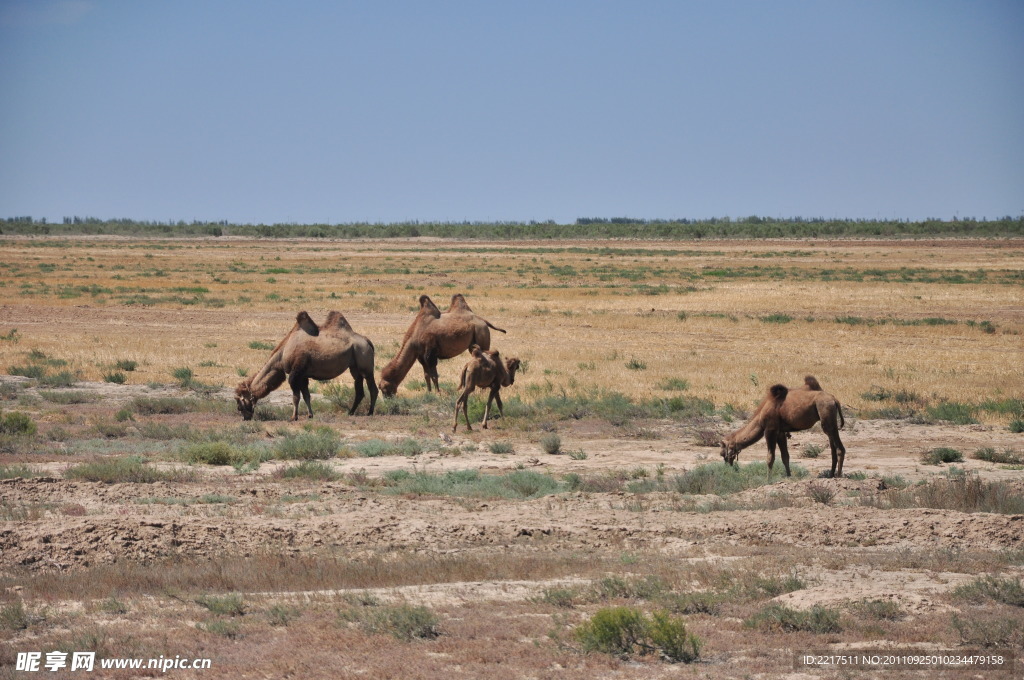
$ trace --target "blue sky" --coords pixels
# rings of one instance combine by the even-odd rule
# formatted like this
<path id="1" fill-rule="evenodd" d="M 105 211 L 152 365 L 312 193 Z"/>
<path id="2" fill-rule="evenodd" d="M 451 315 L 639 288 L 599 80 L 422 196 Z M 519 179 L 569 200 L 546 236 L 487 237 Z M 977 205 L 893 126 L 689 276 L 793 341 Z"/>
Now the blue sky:
<path id="1" fill-rule="evenodd" d="M 0 217 L 27 215 L 58 221 L 65 216 L 276 223 L 499 220 L 572 222 L 578 217 L 694 218 L 749 215 L 912 219 L 1022 215 L 1024 202 L 1024 3 L 1014 0 L 617 1 L 581 0 L 362 2 L 224 0 L 0 0 Z"/>

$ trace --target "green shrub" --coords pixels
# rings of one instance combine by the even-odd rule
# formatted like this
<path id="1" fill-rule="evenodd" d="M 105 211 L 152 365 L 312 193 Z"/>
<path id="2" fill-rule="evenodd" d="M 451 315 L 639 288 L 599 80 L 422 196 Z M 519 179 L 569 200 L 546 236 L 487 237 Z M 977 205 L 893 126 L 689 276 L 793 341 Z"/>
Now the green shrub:
<path id="1" fill-rule="evenodd" d="M 283 468 L 275 473 L 275 476 L 285 479 L 304 479 L 322 481 L 335 481 L 341 476 L 328 465 L 322 462 L 313 460 L 304 460 L 300 463 Z"/>
<path id="2" fill-rule="evenodd" d="M 182 414 L 197 410 L 198 402 L 194 399 L 186 399 L 170 397 L 136 397 L 130 403 L 131 409 L 136 413 L 143 415 L 168 414 Z"/>
<path id="3" fill-rule="evenodd" d="M 367 457 L 376 457 L 392 455 L 401 455 L 409 457 L 418 456 L 424 452 L 424 445 L 414 438 L 406 438 L 397 442 L 378 439 L 372 439 L 349 446 L 360 456 Z"/>
<path id="4" fill-rule="evenodd" d="M 192 369 L 188 367 L 180 367 L 172 370 L 172 377 L 179 382 L 180 387 L 187 387 L 192 384 L 195 378 L 195 375 Z"/>
<path id="5" fill-rule="evenodd" d="M 798 610 L 779 604 L 771 604 L 744 622 L 749 627 L 769 632 L 781 632 L 804 631 L 814 633 L 836 633 L 841 631 L 839 610 L 816 605 L 808 610 Z"/>
<path id="6" fill-rule="evenodd" d="M 210 441 L 187 444 L 179 450 L 179 454 L 183 460 L 191 464 L 202 464 L 219 466 L 256 465 L 268 459 L 269 455 L 266 450 L 253 447 L 245 447 L 237 446 L 225 441 Z"/>
<path id="7" fill-rule="evenodd" d="M 784 324 L 792 321 L 792 317 L 783 313 L 772 313 L 774 314 L 759 317 L 760 321 L 767 323 L 771 323 Z"/>
<path id="8" fill-rule="evenodd" d="M 136 370 L 138 365 L 137 361 L 131 360 L 118 360 L 114 366 L 118 371 L 132 372 Z"/>
<path id="9" fill-rule="evenodd" d="M 36 423 L 26 414 L 19 412 L 11 412 L 6 414 L 0 414 L 0 434 L 27 437 L 36 435 L 38 429 Z"/>
<path id="10" fill-rule="evenodd" d="M 125 456 L 108 458 L 81 464 L 68 468 L 64 473 L 65 478 L 108 483 L 152 483 L 164 481 L 188 481 L 195 476 L 187 471 L 176 470 L 166 471 L 150 467 L 146 464 L 144 460 L 136 456 Z"/>
<path id="11" fill-rule="evenodd" d="M 489 449 L 491 453 L 500 454 L 510 454 L 514 452 L 514 445 L 510 442 L 494 442 L 489 445 Z"/>
<path id="12" fill-rule="evenodd" d="M 0 465 L 0 479 L 21 478 L 30 478 L 34 477 L 38 474 L 34 472 L 27 466 L 25 465 L 14 464 L 16 465 Z"/>
<path id="13" fill-rule="evenodd" d="M 998 464 L 1015 465 L 1019 465 L 1024 464 L 1024 456 L 1008 449 L 1001 453 L 990 447 L 984 447 L 976 451 L 972 457 L 976 459 Z"/>
<path id="14" fill-rule="evenodd" d="M 268 351 L 274 349 L 276 345 L 272 343 L 268 342 L 258 341 L 253 341 L 248 344 L 248 347 L 251 349 Z"/>
<path id="15" fill-rule="evenodd" d="M 225 616 L 243 616 L 246 612 L 246 608 L 242 596 L 238 594 L 228 594 L 230 595 L 219 596 L 207 595 L 196 599 L 195 602 L 208 610 L 212 613 Z"/>
<path id="16" fill-rule="evenodd" d="M 990 600 L 1018 607 L 1024 607 L 1024 585 L 1020 577 L 1014 578 L 985 575 L 967 584 L 961 585 L 952 592 L 955 597 L 976 602 L 980 600 Z"/>
<path id="17" fill-rule="evenodd" d="M 806 458 L 817 458 L 821 453 L 823 449 L 820 445 L 811 443 L 804 446 L 801 452 L 801 457 Z"/>
<path id="18" fill-rule="evenodd" d="M 689 663 L 699 659 L 701 642 L 697 637 L 687 632 L 683 620 L 665 612 L 657 612 L 649 617 L 639 610 L 631 607 L 615 607 L 598 610 L 591 618 L 574 629 L 573 635 L 584 651 L 604 653 L 623 658 L 639 655 L 659 654 L 669 661 Z"/>
<path id="19" fill-rule="evenodd" d="M 45 375 L 39 378 L 40 384 L 50 387 L 73 387 L 78 381 L 78 376 L 69 371 L 62 371 L 52 375 Z"/>
<path id="20" fill-rule="evenodd" d="M 938 421 L 947 421 L 957 425 L 974 424 L 978 422 L 975 418 L 976 407 L 958 402 L 942 402 L 941 404 L 926 407 L 926 413 L 930 419 Z"/>
<path id="21" fill-rule="evenodd" d="M 27 629 L 31 622 L 30 618 L 25 609 L 22 601 L 19 599 L 0 608 L 0 629 L 12 631 L 17 631 Z"/>
<path id="22" fill-rule="evenodd" d="M 103 380 L 108 383 L 119 384 L 124 384 L 127 379 L 123 372 L 112 372 L 110 373 L 105 373 L 103 376 Z"/>
<path id="23" fill-rule="evenodd" d="M 428 607 L 403 604 L 398 605 L 374 607 L 360 617 L 360 625 L 369 632 L 377 634 L 388 634 L 398 639 L 406 642 L 418 639 L 432 639 L 440 636 L 439 619 Z"/>
<path id="24" fill-rule="evenodd" d="M 302 432 L 296 435 L 286 437 L 274 446 L 274 456 L 279 459 L 290 460 L 321 460 L 335 457 L 341 448 L 341 443 L 337 434 L 333 429 L 326 427 L 322 427 Z"/>
<path id="25" fill-rule="evenodd" d="M 561 453 L 561 439 L 559 435 L 555 433 L 548 433 L 541 437 L 540 442 L 541 449 L 546 453 L 554 455 Z"/>
<path id="26" fill-rule="evenodd" d="M 761 462 L 751 463 L 747 465 L 735 467 L 719 463 L 710 463 L 699 466 L 673 478 L 673 488 L 682 494 L 704 495 L 709 494 L 726 495 L 777 482 L 785 479 L 785 470 L 780 461 L 776 461 L 769 476 L 766 463 Z M 808 470 L 791 462 L 791 471 L 794 479 L 808 477 Z"/>
<path id="27" fill-rule="evenodd" d="M 689 388 L 689 384 L 688 380 L 680 378 L 668 378 L 659 383 L 658 388 L 667 391 L 685 391 Z"/>
<path id="28" fill-rule="evenodd" d="M 1013 433 L 1020 433 L 1024 432 L 1024 419 L 1020 418 L 1016 418 L 1011 421 L 1009 425 L 1009 430 Z"/>
<path id="29" fill-rule="evenodd" d="M 947 447 L 939 447 L 930 450 L 922 454 L 921 459 L 921 463 L 929 465 L 936 465 L 946 463 L 963 462 L 963 455 L 959 450 Z"/>
<path id="30" fill-rule="evenodd" d="M 631 358 L 631 360 L 625 364 L 625 367 L 630 370 L 647 370 L 647 364 L 640 360 L 635 358 Z"/>

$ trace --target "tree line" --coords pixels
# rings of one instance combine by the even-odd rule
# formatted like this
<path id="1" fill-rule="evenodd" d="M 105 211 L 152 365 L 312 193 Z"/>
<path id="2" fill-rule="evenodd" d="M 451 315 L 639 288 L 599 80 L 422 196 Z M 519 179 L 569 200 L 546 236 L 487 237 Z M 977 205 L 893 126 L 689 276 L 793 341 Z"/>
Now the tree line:
<path id="1" fill-rule="evenodd" d="M 755 216 L 739 218 L 721 217 L 697 219 L 578 218 L 574 223 L 538 222 L 427 222 L 310 224 L 288 223 L 264 224 L 236 224 L 225 221 L 147 221 L 128 219 L 102 219 L 91 217 L 66 217 L 59 223 L 25 216 L 0 218 L 0 234 L 24 235 L 112 235 L 147 237 L 233 236 L 267 238 L 321 238 L 330 239 L 434 237 L 455 239 L 507 240 L 608 238 L 613 239 L 691 240 L 742 238 L 913 238 L 938 237 L 1001 237 L 1024 236 L 1024 217 L 938 219 L 934 218 L 916 221 L 893 219 L 776 218 Z"/>

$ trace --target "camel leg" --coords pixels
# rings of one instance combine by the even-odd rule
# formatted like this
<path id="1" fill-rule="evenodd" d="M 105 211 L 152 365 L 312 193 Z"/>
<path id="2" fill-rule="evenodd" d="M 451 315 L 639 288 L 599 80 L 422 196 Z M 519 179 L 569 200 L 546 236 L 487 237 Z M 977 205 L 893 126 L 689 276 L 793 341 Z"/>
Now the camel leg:
<path id="1" fill-rule="evenodd" d="M 773 432 L 770 433 L 766 432 L 765 437 L 768 448 L 768 455 L 767 462 L 768 474 L 770 477 L 775 458 L 775 452 L 777 441 L 777 434 Z"/>
<path id="2" fill-rule="evenodd" d="M 463 410 L 465 417 L 467 428 L 470 432 L 472 430 L 468 415 L 468 397 L 473 388 L 469 388 L 460 395 L 456 402 L 455 411 L 455 420 L 453 428 L 453 433 L 457 431 L 458 419 L 460 408 Z"/>
<path id="3" fill-rule="evenodd" d="M 787 477 L 791 476 L 790 465 L 790 458 L 788 450 L 788 444 L 787 439 L 789 435 L 787 435 L 779 438 L 778 445 L 782 462 L 786 471 L 786 475 Z"/>
<path id="4" fill-rule="evenodd" d="M 503 406 L 502 402 L 500 398 L 500 390 L 495 390 L 493 395 L 495 399 L 499 411 L 499 415 L 503 418 Z"/>
<path id="5" fill-rule="evenodd" d="M 354 381 L 354 388 L 355 392 L 353 402 L 348 412 L 350 416 L 354 414 L 365 393 L 363 384 L 364 382 L 362 374 L 354 368 L 351 371 Z"/>
<path id="6" fill-rule="evenodd" d="M 370 401 L 367 415 L 371 415 L 373 414 L 379 391 L 378 387 L 373 376 L 372 369 L 371 371 L 366 377 L 367 384 L 370 395 Z"/>
<path id="7" fill-rule="evenodd" d="M 495 396 L 496 392 L 493 388 L 488 397 L 485 407 L 485 411 L 483 419 L 482 426 L 484 429 L 488 429 L 488 424 L 489 414 L 491 403 Z"/>
<path id="8" fill-rule="evenodd" d="M 841 477 L 846 450 L 839 436 L 838 429 L 829 428 L 828 435 L 832 457 L 832 477 Z"/>
<path id="9" fill-rule="evenodd" d="M 305 399 L 309 416 L 312 417 L 312 412 L 308 387 L 308 379 L 300 373 L 294 372 L 288 376 L 289 387 L 291 387 L 293 396 L 293 410 L 292 421 L 297 421 L 300 398 Z"/>

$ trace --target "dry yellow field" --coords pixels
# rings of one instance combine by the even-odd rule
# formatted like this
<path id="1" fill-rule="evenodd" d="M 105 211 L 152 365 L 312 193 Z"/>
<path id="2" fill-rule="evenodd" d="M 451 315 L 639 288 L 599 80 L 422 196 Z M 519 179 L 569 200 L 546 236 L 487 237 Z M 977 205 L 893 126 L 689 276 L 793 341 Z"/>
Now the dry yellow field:
<path id="1" fill-rule="evenodd" d="M 67 360 L 83 379 L 96 381 L 120 358 L 140 362 L 132 381 L 170 382 L 173 369 L 189 366 L 204 383 L 234 385 L 240 369 L 255 370 L 267 351 L 248 347 L 254 340 L 273 344 L 290 328 L 296 311 L 307 310 L 317 319 L 336 308 L 377 345 L 379 369 L 394 353 L 423 292 L 444 309 L 451 293 L 464 293 L 475 311 L 509 333 L 494 338 L 495 347 L 529 361 L 523 384 L 534 391 L 596 387 L 619 391 L 638 399 L 665 394 L 659 387 L 672 377 L 688 381 L 690 395 L 747 408 L 773 383 L 799 384 L 808 372 L 853 409 L 868 407 L 861 395 L 874 388 L 910 392 L 924 400 L 974 403 L 1020 396 L 1024 388 L 1024 241 L 635 243 L 631 242 L 454 243 L 423 240 L 369 242 L 87 239 L 70 241 L 10 238 L 0 241 L 0 335 L 16 328 L 21 342 L 0 342 L 0 367 L 17 365 L 28 348 Z M 442 380 L 455 381 L 462 359 L 441 364 Z"/>
<path id="2" fill-rule="evenodd" d="M 99 659 L 210 659 L 211 670 L 103 671 L 93 677 L 242 678 L 707 678 L 962 678 L 965 668 L 881 670 L 795 668 L 794 656 L 811 651 L 1024 652 L 1024 521 L 1024 241 L 534 242 L 38 239 L 0 238 L 0 680 L 15 680 L 18 653 L 94 651 Z M 465 356 L 440 364 L 442 397 L 428 396 L 418 367 L 373 417 L 346 415 L 348 395 L 334 386 L 317 386 L 314 419 L 293 423 L 286 387 L 262 402 L 255 421 L 242 422 L 230 394 L 241 375 L 253 375 L 302 309 L 321 321 L 334 308 L 377 345 L 377 373 L 394 355 L 424 293 L 444 309 L 455 292 L 506 334 L 492 333 L 493 346 L 529 366 L 503 394 L 507 414 L 485 429 L 451 431 L 454 386 Z M 743 421 L 773 382 L 798 385 L 810 373 L 844 404 L 845 478 L 830 478 L 827 444 L 819 428 L 792 434 L 793 477 L 765 474 L 763 441 L 745 451 L 737 469 L 721 464 L 716 442 Z M 623 606 L 629 615 L 657 617 L 675 638 L 625 651 L 589 647 L 588 625 Z M 700 643 L 699 659 L 679 658 L 683 627 Z"/>

